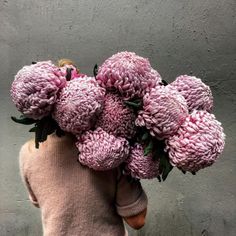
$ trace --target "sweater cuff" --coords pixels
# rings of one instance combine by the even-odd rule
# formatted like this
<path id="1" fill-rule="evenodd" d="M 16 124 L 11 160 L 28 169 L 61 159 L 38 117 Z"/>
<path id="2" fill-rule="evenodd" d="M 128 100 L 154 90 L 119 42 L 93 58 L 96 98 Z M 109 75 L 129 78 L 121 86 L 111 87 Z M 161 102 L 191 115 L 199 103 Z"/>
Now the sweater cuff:
<path id="1" fill-rule="evenodd" d="M 147 197 L 144 191 L 142 191 L 140 196 L 139 197 L 135 202 L 131 204 L 126 206 L 122 206 L 116 205 L 117 211 L 120 216 L 124 217 L 128 217 L 133 216 L 138 214 L 147 208 L 147 204 L 148 202 Z"/>

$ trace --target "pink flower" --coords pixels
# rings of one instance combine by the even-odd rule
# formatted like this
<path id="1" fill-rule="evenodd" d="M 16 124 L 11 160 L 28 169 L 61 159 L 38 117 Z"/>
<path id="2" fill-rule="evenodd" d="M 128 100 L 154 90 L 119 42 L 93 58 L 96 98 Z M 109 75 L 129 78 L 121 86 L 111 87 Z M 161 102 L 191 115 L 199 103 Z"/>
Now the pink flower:
<path id="1" fill-rule="evenodd" d="M 194 109 L 197 110 L 205 110 L 209 112 L 212 110 L 213 106 L 213 98 L 212 93 L 210 87 L 203 83 L 202 80 L 193 76 L 184 75 L 180 75 L 182 76 L 177 77 L 175 81 L 173 81 L 170 85 L 176 88 L 182 95 L 186 100 L 190 114 Z"/>
<path id="2" fill-rule="evenodd" d="M 169 153 L 169 156 L 171 164 L 185 171 L 191 171 L 195 172 L 201 169 L 213 164 L 222 152 L 224 147 L 225 141 L 225 135 L 222 128 L 221 123 L 216 120 L 214 115 L 209 113 L 205 111 L 198 111 L 194 110 L 186 119 L 185 121 L 178 130 L 176 134 L 169 138 L 166 142 L 167 146 L 166 149 Z"/>
<path id="3" fill-rule="evenodd" d="M 102 65 L 99 69 L 96 78 L 102 86 L 109 90 L 115 90 L 121 94 L 125 99 L 130 99 L 136 97 L 142 98 L 145 93 L 150 91 L 150 89 L 160 84 L 161 80 L 159 73 L 152 68 L 148 60 L 135 54 L 131 52 L 120 52 L 107 59 Z"/>
<path id="4" fill-rule="evenodd" d="M 166 138 L 176 133 L 176 132 L 180 126 L 184 121 L 188 114 L 187 104 L 184 98 L 174 89 L 170 87 L 160 86 L 151 90 L 151 92 L 146 94 L 143 98 L 143 110 L 139 110 L 138 117 L 135 122 L 137 126 L 145 126 L 149 130 L 151 135 L 156 137 L 157 139 L 161 139 Z"/>
<path id="5" fill-rule="evenodd" d="M 102 112 L 98 119 L 96 126 L 97 127 L 101 127 L 104 131 L 117 137 L 118 136 L 130 139 L 134 136 L 136 131 L 135 126 L 135 119 L 136 117 L 133 110 L 132 109 L 127 107 L 119 96 L 111 93 L 108 93 L 105 97 L 104 107 Z"/>
<path id="6" fill-rule="evenodd" d="M 160 171 L 160 165 L 159 167 L 160 161 L 158 160 L 153 160 L 151 153 L 146 156 L 144 156 L 144 151 L 143 147 L 139 144 L 135 144 L 135 146 L 131 148 L 131 151 L 129 157 L 127 161 L 126 170 L 127 173 L 131 174 L 132 177 L 142 179 L 150 179 L 155 178 L 161 174 Z"/>
<path id="7" fill-rule="evenodd" d="M 98 128 L 94 131 L 88 131 L 81 136 L 79 136 L 76 145 L 79 151 L 79 161 L 83 164 L 95 170 L 109 170 L 118 166 L 127 159 L 129 152 L 129 145 L 127 140 L 123 138 L 118 138 L 105 132 L 100 128 Z"/>
<path id="8" fill-rule="evenodd" d="M 49 115 L 53 108 L 54 103 L 56 102 L 58 91 L 66 85 L 66 80 L 64 76 L 63 77 L 59 69 L 59 68 L 53 65 L 51 61 L 46 61 L 42 62 L 39 62 L 36 64 L 25 66 L 17 73 L 11 87 L 11 95 L 12 99 L 18 110 L 26 116 L 37 120 Z"/>
<path id="9" fill-rule="evenodd" d="M 67 86 L 63 88 L 55 105 L 55 109 L 53 113 L 53 117 L 57 122 L 62 130 L 75 134 L 79 134 L 84 131 L 88 130 L 94 126 L 98 116 L 102 111 L 105 93 L 105 90 L 98 85 L 97 81 L 93 78 L 87 77 L 68 81 Z"/>

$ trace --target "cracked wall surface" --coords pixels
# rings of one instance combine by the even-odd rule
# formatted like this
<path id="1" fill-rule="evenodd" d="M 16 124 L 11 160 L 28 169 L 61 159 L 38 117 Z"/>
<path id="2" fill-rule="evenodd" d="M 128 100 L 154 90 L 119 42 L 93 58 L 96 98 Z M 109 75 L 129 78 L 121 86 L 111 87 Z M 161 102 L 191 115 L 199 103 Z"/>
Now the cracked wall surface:
<path id="1" fill-rule="evenodd" d="M 0 0 L 0 9 L 0 125 L 0 236 L 37 236 L 42 235 L 41 223 L 39 210 L 31 206 L 19 175 L 18 160 L 18 152 L 20 147 L 30 136 L 28 128 L 12 123 L 9 115 L 19 115 L 9 97 L 9 88 L 16 72 L 25 64 L 29 64 L 33 61 L 49 59 L 56 60 L 63 57 L 71 58 L 77 62 L 82 73 L 92 74 L 94 64 L 101 64 L 105 59 L 118 51 L 127 50 L 149 58 L 154 68 L 158 70 L 165 80 L 172 81 L 180 74 L 192 74 L 202 78 L 204 82 L 211 86 L 214 97 L 214 113 L 217 119 L 222 122 L 227 136 L 224 153 L 216 164 L 199 172 L 195 177 L 190 174 L 185 175 L 174 169 L 164 183 L 160 183 L 156 180 L 142 182 L 149 198 L 148 214 L 145 227 L 139 231 L 134 231 L 129 228 L 130 235 L 167 236 L 197 236 L 201 235 L 224 236 L 231 236 L 236 235 L 236 163 L 235 159 L 236 145 L 235 139 L 236 123 L 236 17 L 236 0 L 164 0 L 122 0 L 118 1 L 70 0 L 65 1 L 59 0 L 24 0 L 18 1 Z"/>

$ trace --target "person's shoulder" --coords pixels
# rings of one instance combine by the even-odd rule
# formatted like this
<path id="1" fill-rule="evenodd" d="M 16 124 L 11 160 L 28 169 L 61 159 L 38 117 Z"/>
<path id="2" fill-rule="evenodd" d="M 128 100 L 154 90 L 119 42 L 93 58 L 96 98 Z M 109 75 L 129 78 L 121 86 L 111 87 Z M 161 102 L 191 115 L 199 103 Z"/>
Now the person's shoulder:
<path id="1" fill-rule="evenodd" d="M 28 158 L 35 150 L 35 146 L 34 146 L 35 144 L 34 139 L 32 139 L 28 141 L 22 145 L 19 152 L 19 156 L 20 162 L 25 162 Z"/>
<path id="2" fill-rule="evenodd" d="M 34 139 L 30 139 L 32 140 L 29 140 L 22 145 L 20 149 L 20 153 L 23 153 L 21 154 L 25 153 L 29 153 L 33 152 L 35 148 L 34 145 Z"/>

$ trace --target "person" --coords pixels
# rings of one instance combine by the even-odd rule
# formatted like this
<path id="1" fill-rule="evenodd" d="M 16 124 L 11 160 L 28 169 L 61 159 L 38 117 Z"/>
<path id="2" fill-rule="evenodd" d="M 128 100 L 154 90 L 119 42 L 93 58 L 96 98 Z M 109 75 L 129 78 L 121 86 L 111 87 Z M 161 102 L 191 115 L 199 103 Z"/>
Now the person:
<path id="1" fill-rule="evenodd" d="M 80 72 L 79 68 L 77 66 L 74 62 L 75 61 L 73 61 L 69 59 L 63 58 L 59 60 L 58 61 L 58 65 L 61 69 L 66 75 L 66 79 L 69 80 L 71 80 L 75 78 L 81 78 L 86 77 L 86 75 L 81 73 Z"/>
<path id="2" fill-rule="evenodd" d="M 128 235 L 124 225 L 123 219 L 129 226 L 135 229 L 140 229 L 145 223 L 145 219 L 147 211 L 147 197 L 139 181 L 134 179 L 131 182 L 128 177 L 123 174 L 120 167 L 107 171 L 95 171 L 81 164 L 77 160 L 78 150 L 75 145 L 75 138 L 72 134 L 66 133 L 60 138 L 54 133 L 47 137 L 47 141 L 41 142 L 38 149 L 35 148 L 34 140 L 27 141 L 21 148 L 19 156 L 20 164 L 20 172 L 29 194 L 29 198 L 33 205 L 41 209 L 43 232 L 43 236 L 117 236 Z"/>

